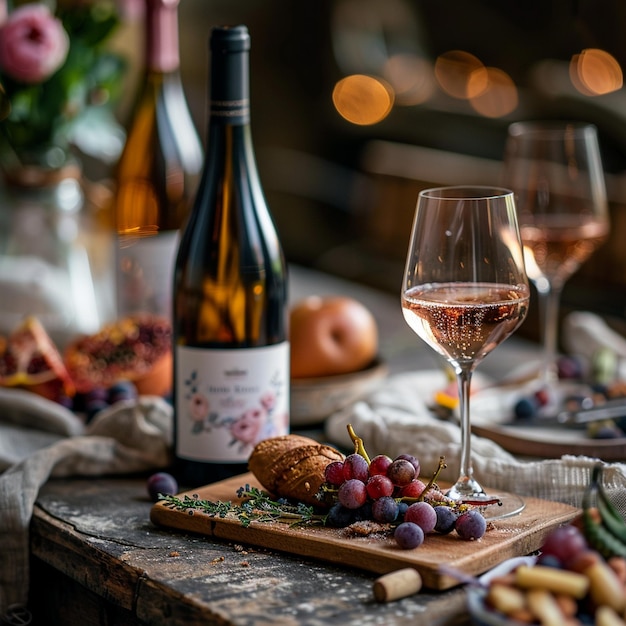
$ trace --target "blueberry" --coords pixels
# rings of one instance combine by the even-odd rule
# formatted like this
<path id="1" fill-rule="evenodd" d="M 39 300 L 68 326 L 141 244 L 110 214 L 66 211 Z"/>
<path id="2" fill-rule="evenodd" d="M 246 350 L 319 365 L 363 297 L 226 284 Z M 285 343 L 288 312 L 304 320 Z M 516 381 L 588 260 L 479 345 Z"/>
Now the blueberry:
<path id="1" fill-rule="evenodd" d="M 537 411 L 537 403 L 534 398 L 526 397 L 521 397 L 517 402 L 514 407 L 514 413 L 516 418 L 521 419 L 527 419 L 532 417 L 536 415 Z"/>
<path id="2" fill-rule="evenodd" d="M 136 399 L 138 394 L 136 387 L 133 382 L 124 380 L 116 383 L 108 390 L 108 400 L 111 405 L 119 401 Z"/>
<path id="3" fill-rule="evenodd" d="M 538 558 L 538 563 L 544 566 L 551 567 L 557 569 L 562 569 L 563 567 L 561 560 L 557 556 L 550 554 L 541 554 Z"/>

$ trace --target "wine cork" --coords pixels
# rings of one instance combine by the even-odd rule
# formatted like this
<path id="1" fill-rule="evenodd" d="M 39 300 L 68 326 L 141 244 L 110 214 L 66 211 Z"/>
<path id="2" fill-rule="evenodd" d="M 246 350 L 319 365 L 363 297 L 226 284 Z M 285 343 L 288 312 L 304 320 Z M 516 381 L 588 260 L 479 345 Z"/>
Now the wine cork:
<path id="1" fill-rule="evenodd" d="M 376 601 L 381 602 L 391 602 L 417 593 L 422 588 L 422 580 L 418 571 L 412 568 L 405 568 L 383 575 L 374 581 L 373 591 Z"/>

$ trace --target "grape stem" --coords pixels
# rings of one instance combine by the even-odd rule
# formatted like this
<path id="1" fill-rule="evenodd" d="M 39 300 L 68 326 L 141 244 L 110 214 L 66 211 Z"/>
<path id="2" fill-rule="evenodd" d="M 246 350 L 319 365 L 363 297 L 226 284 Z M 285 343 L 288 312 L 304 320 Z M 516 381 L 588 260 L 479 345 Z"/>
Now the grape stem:
<path id="1" fill-rule="evenodd" d="M 365 449 L 363 442 L 361 438 L 357 436 L 351 424 L 347 424 L 347 428 L 350 438 L 354 445 L 355 449 L 355 453 L 363 457 L 369 465 L 370 463 L 370 458 Z"/>
<path id="2" fill-rule="evenodd" d="M 447 467 L 444 456 L 440 456 L 437 469 L 436 469 L 423 491 L 423 495 L 427 493 L 429 489 L 431 489 L 437 480 L 441 471 Z"/>

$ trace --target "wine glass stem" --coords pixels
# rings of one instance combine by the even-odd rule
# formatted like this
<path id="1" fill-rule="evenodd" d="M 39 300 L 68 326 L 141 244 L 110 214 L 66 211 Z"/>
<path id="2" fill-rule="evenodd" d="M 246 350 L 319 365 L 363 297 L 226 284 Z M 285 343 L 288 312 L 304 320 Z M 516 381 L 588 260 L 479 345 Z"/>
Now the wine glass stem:
<path id="1" fill-rule="evenodd" d="M 556 382 L 558 378 L 557 355 L 559 305 L 562 287 L 554 285 L 550 285 L 549 281 L 544 281 L 541 285 L 537 283 L 537 287 L 539 295 L 542 330 L 543 352 L 543 359 L 541 375 L 541 381 L 546 387 Z"/>
<path id="2" fill-rule="evenodd" d="M 461 449 L 459 478 L 448 494 L 452 497 L 459 499 L 470 498 L 478 494 L 483 494 L 484 491 L 478 482 L 474 479 L 473 474 L 471 451 L 470 401 L 470 389 L 473 370 L 471 365 L 466 367 L 458 366 L 456 372 L 458 385 L 461 440 Z"/>

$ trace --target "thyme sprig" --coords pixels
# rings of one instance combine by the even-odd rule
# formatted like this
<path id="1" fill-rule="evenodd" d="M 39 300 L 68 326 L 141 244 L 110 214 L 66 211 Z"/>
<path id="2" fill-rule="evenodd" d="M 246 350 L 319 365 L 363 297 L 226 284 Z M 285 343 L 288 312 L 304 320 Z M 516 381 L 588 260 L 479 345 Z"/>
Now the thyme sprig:
<path id="1" fill-rule="evenodd" d="M 278 522 L 287 523 L 292 526 L 301 525 L 323 525 L 326 516 L 316 513 L 314 508 L 303 503 L 293 504 L 283 499 L 274 500 L 264 491 L 246 484 L 238 489 L 237 496 L 242 502 L 234 503 L 230 501 L 213 501 L 200 499 L 198 495 L 180 497 L 160 494 L 159 499 L 166 507 L 182 511 L 187 511 L 189 515 L 199 512 L 218 518 L 235 517 L 245 527 L 249 526 L 252 521 L 265 522 Z"/>

